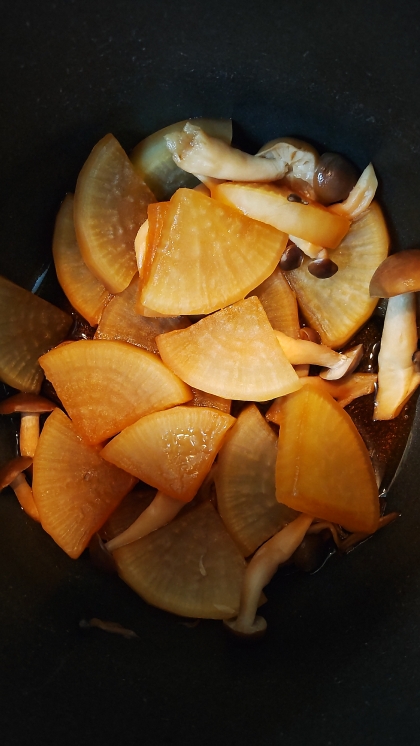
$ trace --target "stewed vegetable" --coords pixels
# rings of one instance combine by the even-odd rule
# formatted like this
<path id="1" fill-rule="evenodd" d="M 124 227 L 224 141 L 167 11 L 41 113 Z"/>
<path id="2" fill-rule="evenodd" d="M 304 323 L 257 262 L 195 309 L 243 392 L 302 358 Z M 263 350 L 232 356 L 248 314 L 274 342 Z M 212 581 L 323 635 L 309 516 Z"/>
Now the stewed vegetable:
<path id="1" fill-rule="evenodd" d="M 257 614 L 262 589 L 280 565 L 288 562 L 309 572 L 318 568 L 331 551 L 331 541 L 342 549 L 375 532 L 390 519 L 381 517 L 378 489 L 381 475 L 346 407 L 360 396 L 370 396 L 377 381 L 375 419 L 394 418 L 419 383 L 414 295 L 400 295 L 388 307 L 378 371 L 353 372 L 369 352 L 363 340 L 349 345 L 376 308 L 378 288 L 391 284 L 390 296 L 400 287 L 388 257 L 389 239 L 381 209 L 373 199 L 377 181 L 371 165 L 361 174 L 340 154 L 319 154 L 308 144 L 285 137 L 269 142 L 255 157 L 230 147 L 230 125 L 207 120 L 168 127 L 136 146 L 131 162 L 115 138 L 108 134 L 94 149 L 80 172 L 75 199 L 67 195 L 58 216 L 53 243 L 58 277 L 73 306 L 96 328 L 88 339 L 65 338 L 71 319 L 5 281 L 0 284 L 5 316 L 16 331 L 13 340 L 0 328 L 0 343 L 11 363 L 0 371 L 4 381 L 24 391 L 39 391 L 44 371 L 66 413 L 54 408 L 34 447 L 32 493 L 22 474 L 33 462 L 22 460 L 4 472 L 4 484 L 27 485 L 22 505 L 69 555 L 76 559 L 89 544 L 98 564 L 117 569 L 122 578 L 147 601 L 177 614 L 220 619 L 240 635 L 261 634 L 267 624 Z M 7 309 L 10 292 L 21 298 L 22 317 L 41 331 L 44 316 L 56 334 L 41 345 L 36 333 L 29 339 L 14 305 Z M 395 361 L 388 345 L 402 308 L 411 333 L 403 335 Z M 188 174 L 194 174 L 206 187 L 193 189 Z M 137 480 L 148 492 L 132 493 Z"/>

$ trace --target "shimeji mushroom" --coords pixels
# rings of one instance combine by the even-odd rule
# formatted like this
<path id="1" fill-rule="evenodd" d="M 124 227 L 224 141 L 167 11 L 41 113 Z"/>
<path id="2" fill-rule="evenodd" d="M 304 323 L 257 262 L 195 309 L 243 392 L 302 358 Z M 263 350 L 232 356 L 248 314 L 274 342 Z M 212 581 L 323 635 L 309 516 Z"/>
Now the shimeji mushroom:
<path id="1" fill-rule="evenodd" d="M 405 293 L 389 298 L 385 318 L 378 361 L 378 387 L 374 411 L 374 420 L 385 420 L 395 418 L 399 413 L 405 403 L 420 383 L 420 375 L 414 358 L 417 348 L 416 304 L 415 293 Z"/>
<path id="2" fill-rule="evenodd" d="M 412 249 L 395 253 L 386 258 L 378 267 L 372 277 L 369 289 L 371 296 L 381 298 L 389 298 L 401 294 L 409 292 L 415 292 L 420 290 L 420 249 Z"/>
<path id="3" fill-rule="evenodd" d="M 242 589 L 240 607 L 238 615 L 235 619 L 224 620 L 224 624 L 235 634 L 241 637 L 259 637 L 265 632 L 267 624 L 264 618 L 256 615 L 262 590 L 268 583 L 275 573 L 279 565 L 287 561 L 301 543 L 314 518 L 304 514 L 302 514 L 262 545 L 253 556 L 245 572 Z"/>
<path id="4" fill-rule="evenodd" d="M 294 235 L 289 235 L 289 240 L 298 247 L 301 251 L 312 259 L 316 259 L 320 253 L 324 248 L 318 245 Z M 296 267 L 290 267 L 293 269 Z"/>
<path id="5" fill-rule="evenodd" d="M 20 433 L 19 438 L 20 452 L 22 456 L 33 458 L 39 438 L 39 423 L 40 415 L 46 413 L 50 413 L 56 408 L 55 404 L 44 397 L 29 393 L 19 393 L 4 400 L 0 403 L 0 414 L 21 414 Z"/>
<path id="6" fill-rule="evenodd" d="M 377 178 L 372 164 L 370 163 L 362 173 L 359 179 L 344 202 L 339 202 L 329 207 L 331 211 L 337 214 L 346 216 L 353 220 L 359 216 L 363 212 L 368 209 L 375 195 L 378 184 Z"/>
<path id="7" fill-rule="evenodd" d="M 331 532 L 332 537 L 339 553 L 346 553 L 350 551 L 358 544 L 364 541 L 374 534 L 370 534 L 361 532 L 354 532 L 343 538 L 339 536 L 338 528 L 337 525 L 327 521 L 320 521 L 312 523 L 307 532 L 308 535 L 313 535 L 318 534 L 327 529 Z M 395 521 L 400 515 L 396 512 L 392 512 L 380 517 L 378 523 L 377 527 L 374 533 Z"/>
<path id="8" fill-rule="evenodd" d="M 417 387 L 420 381 L 417 357 L 417 336 L 415 291 L 420 290 L 420 250 L 413 249 L 396 253 L 385 259 L 379 266 L 372 277 L 369 290 L 371 296 L 389 298 L 385 318 L 378 361 L 379 368 L 378 377 L 378 390 L 375 404 L 374 419 L 390 419 L 396 417 L 407 400 Z"/>
<path id="9" fill-rule="evenodd" d="M 32 458 L 19 456 L 13 459 L 0 469 L 0 492 L 4 489 L 9 486 L 13 489 L 20 504 L 27 514 L 35 520 L 39 521 L 39 514 L 33 498 L 32 490 L 25 477 L 23 472 L 32 465 Z"/>
<path id="10" fill-rule="evenodd" d="M 150 504 L 128 528 L 105 544 L 108 551 L 111 552 L 118 548 L 131 543 L 164 526 L 174 519 L 183 506 L 185 506 L 185 502 L 169 496 L 159 490 Z"/>
<path id="11" fill-rule="evenodd" d="M 337 380 L 326 380 L 316 375 L 309 376 L 299 372 L 296 365 L 295 369 L 300 377 L 302 386 L 306 385 L 327 393 L 333 397 L 341 407 L 345 407 L 356 398 L 373 393 L 375 389 L 375 385 L 377 381 L 377 375 L 372 373 L 351 373 Z M 277 424 L 281 423 L 281 398 L 277 398 L 270 407 L 266 414 L 267 419 Z"/>
<path id="12" fill-rule="evenodd" d="M 302 262 L 304 254 L 313 260 L 308 266 L 308 271 L 312 274 L 320 279 L 326 279 L 332 276 L 338 271 L 338 267 L 330 258 L 327 250 L 323 247 L 293 235 L 289 234 L 289 240 L 293 243 L 286 251 L 293 247 L 295 251 L 299 249 L 302 254 L 301 261 L 296 263 L 295 266 L 288 266 L 280 261 L 280 265 L 283 270 L 289 270 L 297 268 Z"/>
<path id="13" fill-rule="evenodd" d="M 281 179 L 290 172 L 297 178 L 312 183 L 313 175 L 316 163 L 316 152 L 304 144 L 305 148 L 298 147 L 291 141 L 283 140 L 268 144 L 258 155 L 254 156 L 234 148 L 219 139 L 206 135 L 201 128 L 191 123 L 187 123 L 181 132 L 175 132 L 165 135 L 166 143 L 176 164 L 188 173 L 200 174 L 199 178 L 208 177 L 225 180 L 260 182 L 267 182 Z"/>
<path id="14" fill-rule="evenodd" d="M 292 365 L 309 364 L 318 365 L 329 369 L 320 374 L 322 378 L 329 380 L 336 380 L 353 371 L 359 363 L 363 354 L 363 347 L 361 344 L 349 350 L 345 354 L 337 352 L 326 346 L 308 340 L 300 339 L 294 339 L 281 332 L 277 331 L 275 333 L 281 347 L 287 358 Z"/>
<path id="15" fill-rule="evenodd" d="M 274 160 L 279 163 L 283 162 L 286 165 L 287 169 L 283 179 L 291 188 L 296 190 L 299 194 L 303 193 L 308 197 L 313 199 L 315 197 L 313 189 L 314 174 L 319 160 L 319 155 L 316 149 L 307 142 L 297 139 L 287 138 L 278 138 L 267 143 L 257 152 L 257 157 L 261 157 Z"/>
<path id="16" fill-rule="evenodd" d="M 321 249 L 316 258 L 307 265 L 308 272 L 319 279 L 327 279 L 333 276 L 338 270 L 338 265 L 329 258 L 328 253 L 326 249 Z"/>
<path id="17" fill-rule="evenodd" d="M 324 152 L 319 160 L 314 175 L 313 186 L 317 200 L 325 205 L 340 202 L 345 200 L 358 181 L 358 172 L 352 163 L 338 153 L 334 153 Z"/>

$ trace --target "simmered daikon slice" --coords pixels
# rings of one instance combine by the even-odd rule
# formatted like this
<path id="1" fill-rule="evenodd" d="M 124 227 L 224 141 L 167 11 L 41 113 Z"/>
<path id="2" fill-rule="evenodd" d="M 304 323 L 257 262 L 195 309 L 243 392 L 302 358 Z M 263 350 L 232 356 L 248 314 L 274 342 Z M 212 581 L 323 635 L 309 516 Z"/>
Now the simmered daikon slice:
<path id="1" fill-rule="evenodd" d="M 371 315 L 377 303 L 378 298 L 371 298 L 369 294 L 369 285 L 374 272 L 388 254 L 389 240 L 387 229 L 380 207 L 374 202 L 366 212 L 353 222 L 348 233 L 334 253 L 333 258 L 339 269 L 332 277 L 321 280 L 308 272 L 309 258 L 305 258 L 301 266 L 297 269 L 288 272 L 288 279 L 296 293 L 299 305 L 309 324 L 319 332 L 323 344 L 336 348 L 343 347 Z"/>
<path id="2" fill-rule="evenodd" d="M 91 326 L 96 326 L 100 320 L 102 312 L 111 295 L 105 287 L 88 268 L 82 258 L 74 227 L 73 212 L 74 199 L 72 194 L 67 194 L 61 206 L 56 219 L 52 249 L 57 277 L 68 299 L 75 309 L 88 321 Z"/>
<path id="3" fill-rule="evenodd" d="M 289 187 L 270 184 L 225 182 L 215 186 L 212 190 L 212 196 L 228 205 L 235 207 L 246 215 L 275 227 L 279 230 L 323 247 L 335 249 L 349 230 L 350 222 L 348 218 L 333 214 L 326 208 L 320 204 L 311 200 L 296 199 Z"/>
<path id="4" fill-rule="evenodd" d="M 231 399 L 227 399 L 205 392 L 193 387 L 191 387 L 193 398 L 188 404 L 190 406 L 194 406 L 213 407 L 229 414 L 231 409 Z"/>
<path id="5" fill-rule="evenodd" d="M 0 276 L 0 380 L 12 387 L 25 392 L 38 393 L 43 379 L 43 373 L 38 361 L 39 356 L 64 339 L 72 325 L 72 318 L 67 314 L 46 301 Z"/>
<path id="6" fill-rule="evenodd" d="M 168 200 L 179 187 L 193 187 L 200 182 L 197 178 L 181 169 L 175 163 L 171 153 L 166 144 L 165 135 L 170 133 L 181 132 L 187 121 L 199 125 L 201 129 L 209 135 L 216 137 L 227 143 L 231 143 L 232 135 L 232 120 L 199 118 L 191 120 L 184 120 L 168 126 L 150 135 L 139 143 L 132 152 L 130 158 L 135 168 L 159 200 Z"/>
<path id="7" fill-rule="evenodd" d="M 79 175 L 75 192 L 74 217 L 77 239 L 84 262 L 111 293 L 121 292 L 129 285 L 137 269 L 134 242 L 138 230 L 147 217 L 147 205 L 156 200 L 142 179 L 134 169 L 128 157 L 112 134 L 108 134 L 94 147 Z"/>
<path id="8" fill-rule="evenodd" d="M 187 314 L 204 314 L 217 310 L 242 298 L 269 276 L 274 270 L 287 243 L 287 236 L 274 228 L 246 217 L 236 210 L 193 190 L 179 189 L 171 200 L 147 280 L 141 294 L 141 303 L 148 308 L 170 315 Z"/>
<path id="9" fill-rule="evenodd" d="M 156 355 L 123 341 L 93 340 L 79 340 L 55 348 L 41 358 L 40 363 L 48 379 L 52 384 L 79 433 L 90 443 L 98 443 L 105 440 L 146 414 L 180 404 L 192 398 L 191 390 L 162 363 Z"/>
<path id="10" fill-rule="evenodd" d="M 144 285 L 149 277 L 151 268 L 158 244 L 163 230 L 164 222 L 170 208 L 170 202 L 159 202 L 148 205 L 148 227 L 144 259 L 141 271 L 139 271 L 141 286 Z M 139 301 L 138 306 L 141 306 Z"/>
<path id="11" fill-rule="evenodd" d="M 132 488 L 136 481 L 134 477 L 112 465 L 100 457 L 98 447 L 86 444 L 80 437 L 71 421 L 60 409 L 56 409 L 48 418 L 42 431 L 33 464 L 33 494 L 43 528 L 70 557 L 77 558 L 87 546 L 92 536 L 103 525 L 122 499 Z"/>
<path id="12" fill-rule="evenodd" d="M 242 580 L 245 569 L 245 562 L 212 505 L 204 503 L 180 515 L 166 526 L 133 543 L 115 550 L 113 554 L 121 578 L 148 603 L 178 615 L 199 618 L 225 619 L 233 617 L 238 613 Z"/>
<path id="13" fill-rule="evenodd" d="M 242 411 L 220 450 L 215 477 L 218 510 L 227 529 L 245 557 L 249 556 L 265 541 L 296 517 L 296 512 L 276 501 L 275 476 L 275 468 L 277 453 L 277 437 L 255 405 L 251 405 Z"/>
<path id="14" fill-rule="evenodd" d="M 369 534 L 377 529 L 379 517 L 379 501 L 375 475 L 367 449 L 357 429 L 348 414 L 328 394 L 304 385 L 301 390 L 283 398 L 280 407 L 280 427 L 276 468 L 276 494 L 279 501 L 294 509 L 315 517 L 340 524 L 348 531 L 359 531 Z"/>
<path id="15" fill-rule="evenodd" d="M 227 399 L 265 401 L 300 388 L 299 379 L 283 352 L 259 300 L 255 297 L 250 297 L 201 320 L 187 329 L 174 331 L 157 337 L 158 348 L 164 362 L 182 379 L 192 386 Z"/>
<path id="16" fill-rule="evenodd" d="M 103 457 L 171 497 L 187 502 L 193 498 L 210 469 L 221 445 L 226 432 L 236 420 L 228 414 L 210 408 L 181 406 L 145 416 L 123 431 L 106 445 L 102 452 Z"/>
<path id="17" fill-rule="evenodd" d="M 298 338 L 300 327 L 297 300 L 294 292 L 291 288 L 285 277 L 283 272 L 277 267 L 271 275 L 259 286 L 252 291 L 252 295 L 257 296 L 261 302 L 264 309 L 271 324 L 274 329 L 282 332 L 293 338 Z"/>
<path id="18" fill-rule="evenodd" d="M 96 339 L 122 340 L 156 353 L 158 349 L 154 338 L 159 334 L 176 329 L 189 327 L 190 323 L 186 317 L 171 317 L 149 318 L 140 315 L 136 310 L 136 305 L 138 294 L 138 279 L 136 276 L 127 288 L 121 293 L 113 297 L 104 310 L 94 337 Z"/>

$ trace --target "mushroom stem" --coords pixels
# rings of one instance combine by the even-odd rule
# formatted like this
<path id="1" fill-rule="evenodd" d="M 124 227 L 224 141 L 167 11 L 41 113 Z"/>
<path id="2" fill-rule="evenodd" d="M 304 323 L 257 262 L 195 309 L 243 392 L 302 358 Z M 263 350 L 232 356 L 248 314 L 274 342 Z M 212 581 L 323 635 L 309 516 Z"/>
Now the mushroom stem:
<path id="1" fill-rule="evenodd" d="M 327 529 L 331 532 L 334 542 L 338 549 L 341 545 L 342 541 L 338 535 L 337 528 L 333 523 L 326 521 L 320 521 L 316 523 L 313 523 L 309 528 L 307 532 L 308 534 L 312 535 L 321 533 L 323 530 Z"/>
<path id="2" fill-rule="evenodd" d="M 344 356 L 328 347 L 308 340 L 297 339 L 290 337 L 282 332 L 275 331 L 278 340 L 287 358 L 292 365 L 307 364 L 312 364 L 332 367 L 341 362 Z"/>
<path id="3" fill-rule="evenodd" d="M 199 127 L 188 122 L 181 132 L 173 132 L 165 135 L 167 146 L 172 153 L 173 160 L 182 170 L 195 174 L 199 174 L 203 177 L 210 177 L 223 180 L 264 182 L 276 180 L 283 177 L 287 171 L 287 167 L 284 162 L 280 163 L 276 160 L 250 155 L 232 147 L 221 140 L 209 136 Z"/>
<path id="4" fill-rule="evenodd" d="M 295 371 L 297 374 L 299 378 L 305 378 L 309 377 L 309 373 L 310 365 L 308 364 L 298 364 L 294 366 Z"/>
<path id="5" fill-rule="evenodd" d="M 194 187 L 194 191 L 196 191 L 206 195 L 207 196 L 211 196 L 211 192 L 210 190 L 203 181 Z M 203 177 L 203 179 L 207 178 L 208 177 Z"/>
<path id="6" fill-rule="evenodd" d="M 323 250 L 323 247 L 301 238 L 293 235 L 289 235 L 289 239 L 305 254 L 312 259 L 316 259 L 321 251 Z"/>
<path id="7" fill-rule="evenodd" d="M 186 504 L 167 495 L 159 490 L 150 504 L 128 528 L 105 544 L 106 548 L 111 552 L 120 547 L 127 545 L 168 524 Z"/>
<path id="8" fill-rule="evenodd" d="M 245 572 L 242 589 L 239 613 L 235 619 L 223 621 L 233 632 L 243 636 L 262 634 L 266 628 L 265 620 L 255 615 L 260 601 L 261 592 L 274 575 L 279 565 L 287 561 L 300 544 L 312 522 L 313 518 L 305 514 L 302 514 L 262 545 L 253 556 Z"/>
<path id="9" fill-rule="evenodd" d="M 373 535 L 371 534 L 360 532 L 353 532 L 343 539 L 339 537 L 336 524 L 326 521 L 321 521 L 312 524 L 307 531 L 308 534 L 317 534 L 326 529 L 328 529 L 331 533 L 334 541 L 339 552 L 344 553 L 348 552 L 361 542 Z M 378 523 L 375 533 L 382 528 L 396 520 L 399 516 L 399 514 L 395 512 L 380 517 Z"/>
<path id="10" fill-rule="evenodd" d="M 341 379 L 342 377 L 351 373 L 356 369 L 360 362 L 363 355 L 363 345 L 359 344 L 342 355 L 342 359 L 337 364 L 326 370 L 320 372 L 320 378 L 331 381 Z"/>
<path id="11" fill-rule="evenodd" d="M 212 188 L 216 187 L 218 184 L 223 183 L 223 180 L 221 179 L 211 177 L 200 174 L 193 174 L 201 183 L 194 189 L 200 191 L 204 191 L 199 187 L 206 187 L 205 193 L 210 196 Z"/>
<path id="12" fill-rule="evenodd" d="M 333 380 L 329 381 L 317 376 L 309 376 L 302 380 L 302 385 L 310 385 L 320 390 L 330 394 L 343 408 L 356 398 L 372 393 L 374 390 L 377 379 L 377 375 L 372 373 L 357 373 L 350 374 L 336 381 Z"/>
<path id="13" fill-rule="evenodd" d="M 275 331 L 278 341 L 291 365 L 310 364 L 318 365 L 329 368 L 328 372 L 323 372 L 322 377 L 331 380 L 337 379 L 350 372 L 357 366 L 363 353 L 362 344 L 343 354 L 335 351 L 327 346 L 318 344 L 307 340 L 291 338 L 282 332 Z"/>
<path id="14" fill-rule="evenodd" d="M 381 341 L 381 345 L 378 360 L 378 389 L 375 403 L 374 420 L 384 420 L 391 419 L 397 416 L 408 399 L 420 383 L 420 375 L 416 370 L 413 361 L 413 355 L 417 348 L 416 302 L 414 293 L 407 293 L 391 297 L 388 301 Z"/>
<path id="15" fill-rule="evenodd" d="M 27 413 L 23 413 L 21 417 L 20 433 L 19 440 L 20 452 L 22 456 L 33 458 L 39 439 L 39 414 Z"/>
<path id="16" fill-rule="evenodd" d="M 32 458 L 28 457 L 18 456 L 5 464 L 0 470 L 0 491 L 9 486 L 13 489 L 21 506 L 29 516 L 38 521 L 40 520 L 38 510 L 34 501 L 31 487 L 29 486 L 23 473 L 27 469 L 32 465 Z"/>
<path id="17" fill-rule="evenodd" d="M 300 376 L 300 380 L 301 386 L 310 386 L 321 392 L 324 392 L 333 397 L 342 408 L 346 407 L 354 399 L 374 392 L 377 375 L 372 373 L 356 373 L 350 374 L 337 381 L 327 381 L 317 376 Z M 266 419 L 276 424 L 280 425 L 281 421 L 282 397 L 275 399 L 265 415 Z M 296 366 L 296 368 L 305 366 Z"/>
<path id="18" fill-rule="evenodd" d="M 21 472 L 10 485 L 14 492 L 22 508 L 30 517 L 39 522 L 40 520 L 39 513 L 34 500 L 32 490 L 23 474 Z"/>
<path id="19" fill-rule="evenodd" d="M 357 217 L 369 207 L 375 195 L 378 184 L 377 178 L 372 164 L 370 163 L 362 173 L 359 179 L 344 202 L 331 205 L 328 209 L 333 213 L 346 216 L 353 220 Z"/>
<path id="20" fill-rule="evenodd" d="M 4 400 L 0 403 L 0 414 L 13 414 L 17 413 L 21 415 L 20 436 L 19 441 L 21 457 L 33 459 L 39 438 L 39 418 L 42 413 L 49 413 L 56 408 L 56 404 L 39 395 L 21 392 L 10 397 Z"/>

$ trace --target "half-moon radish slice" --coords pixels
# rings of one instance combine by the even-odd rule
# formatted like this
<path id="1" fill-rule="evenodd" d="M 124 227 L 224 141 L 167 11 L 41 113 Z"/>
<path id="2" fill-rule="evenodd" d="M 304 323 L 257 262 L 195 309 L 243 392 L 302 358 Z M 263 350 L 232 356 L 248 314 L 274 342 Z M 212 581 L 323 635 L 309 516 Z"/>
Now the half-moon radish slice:
<path id="1" fill-rule="evenodd" d="M 167 147 L 165 135 L 181 132 L 188 121 L 195 125 L 199 125 L 202 130 L 209 135 L 220 139 L 227 143 L 231 143 L 232 135 L 232 121 L 227 119 L 213 119 L 197 118 L 191 120 L 185 120 L 175 123 L 149 135 L 136 146 L 130 156 L 133 165 L 136 170 L 145 181 L 159 200 L 168 200 L 179 187 L 193 187 L 199 183 L 196 177 L 179 168 L 174 161 L 171 152 Z"/>
<path id="2" fill-rule="evenodd" d="M 55 348 L 41 358 L 40 363 L 47 377 L 51 382 L 80 435 L 90 443 L 99 443 L 112 436 L 146 414 L 182 403 L 192 398 L 191 390 L 161 362 L 156 355 L 123 341 L 93 340 L 79 340 Z"/>
<path id="3" fill-rule="evenodd" d="M 211 408 L 178 406 L 170 409 L 145 416 L 123 431 L 106 445 L 102 452 L 103 457 L 171 497 L 186 502 L 190 501 L 195 495 L 211 467 L 227 431 L 236 420 L 228 414 Z"/>
<path id="4" fill-rule="evenodd" d="M 227 399 L 265 401 L 288 393 L 300 387 L 299 379 L 283 352 L 259 300 L 252 296 L 201 320 L 184 330 L 179 330 L 158 336 L 156 340 L 162 360 L 182 379 L 192 386 Z"/>
<path id="5" fill-rule="evenodd" d="M 75 191 L 74 218 L 77 238 L 84 262 L 111 293 L 119 293 L 128 286 L 137 269 L 134 242 L 137 232 L 146 219 L 148 204 L 155 201 L 153 194 L 135 170 L 128 157 L 117 140 L 112 134 L 107 134 L 93 149 L 79 175 Z"/>
<path id="6" fill-rule="evenodd" d="M 241 412 L 235 424 L 226 437 L 219 454 L 215 474 L 218 511 L 228 531 L 245 557 L 249 556 L 264 542 L 296 517 L 296 512 L 276 501 L 275 478 L 275 468 L 277 453 L 277 437 L 255 405 L 251 404 Z"/>
<path id="7" fill-rule="evenodd" d="M 193 398 L 190 402 L 187 403 L 188 406 L 198 406 L 215 408 L 229 414 L 231 409 L 231 400 L 220 397 L 195 388 L 191 387 Z"/>
<path id="8" fill-rule="evenodd" d="M 86 547 L 94 533 L 99 530 L 124 497 L 134 486 L 136 479 L 101 458 L 98 447 L 86 444 L 80 437 L 71 421 L 60 409 L 55 409 L 46 422 L 42 431 L 33 464 L 33 488 L 34 498 L 43 528 L 70 557 L 77 558 Z"/>
<path id="9" fill-rule="evenodd" d="M 38 362 L 38 358 L 65 338 L 72 324 L 71 316 L 36 295 L 0 276 L 0 380 L 18 390 L 30 393 L 39 393 L 43 377 L 43 372 Z"/>
<path id="10" fill-rule="evenodd" d="M 298 308 L 296 297 L 294 292 L 287 281 L 282 271 L 277 267 L 274 271 L 261 285 L 256 288 L 251 293 L 259 298 L 270 322 L 274 329 L 294 338 L 298 338 L 300 327 Z"/>
<path id="11" fill-rule="evenodd" d="M 52 246 L 55 268 L 59 282 L 71 304 L 92 326 L 97 326 L 104 308 L 111 296 L 105 287 L 90 270 L 83 260 L 77 240 L 74 226 L 73 213 L 74 198 L 72 194 L 67 194 L 59 210 L 56 220 Z"/>
<path id="12" fill-rule="evenodd" d="M 226 619 L 238 614 L 242 581 L 245 569 L 245 562 L 212 505 L 206 502 L 180 515 L 166 526 L 133 543 L 115 550 L 113 554 L 121 578 L 148 603 L 178 615 L 197 618 Z"/>
<path id="13" fill-rule="evenodd" d="M 179 189 L 171 200 L 157 244 L 149 275 L 145 282 L 140 298 L 141 303 L 148 308 L 169 315 L 185 314 L 190 315 L 210 313 L 241 299 L 262 282 L 274 271 L 286 246 L 287 236 L 276 229 L 247 217 L 236 210 L 194 190 Z"/>
<path id="14" fill-rule="evenodd" d="M 379 501 L 375 475 L 367 449 L 356 427 L 347 413 L 328 394 L 308 386 L 303 386 L 300 390 L 283 399 L 280 406 L 280 428 L 276 469 L 276 494 L 279 501 L 298 511 L 341 525 L 348 531 L 359 531 L 369 534 L 377 529 L 379 518 Z"/>
<path id="15" fill-rule="evenodd" d="M 112 298 L 105 308 L 94 336 L 94 339 L 122 340 L 143 348 L 151 352 L 157 353 L 156 336 L 162 333 L 190 326 L 190 321 L 185 316 L 151 318 L 140 315 L 136 310 L 136 305 L 138 294 L 138 279 L 136 276 L 126 289 Z"/>
<path id="16" fill-rule="evenodd" d="M 312 275 L 308 270 L 309 258 L 305 258 L 300 268 L 289 271 L 287 277 L 295 292 L 303 314 L 310 325 L 319 332 L 323 344 L 338 349 L 344 346 L 371 315 L 377 303 L 377 299 L 369 296 L 369 285 L 374 272 L 388 254 L 389 238 L 384 218 L 379 206 L 374 201 L 368 210 L 353 222 L 348 233 L 334 253 L 334 260 L 339 270 L 331 277 L 322 280 Z"/>

